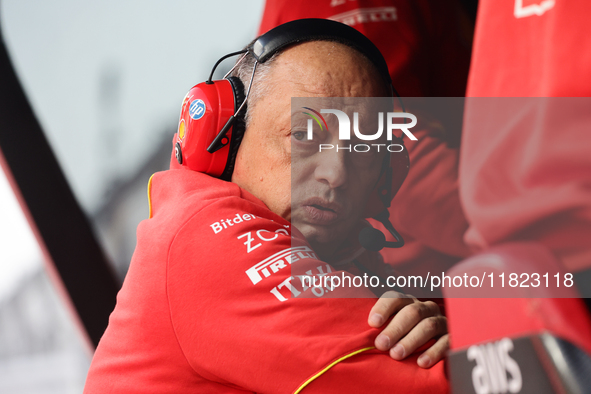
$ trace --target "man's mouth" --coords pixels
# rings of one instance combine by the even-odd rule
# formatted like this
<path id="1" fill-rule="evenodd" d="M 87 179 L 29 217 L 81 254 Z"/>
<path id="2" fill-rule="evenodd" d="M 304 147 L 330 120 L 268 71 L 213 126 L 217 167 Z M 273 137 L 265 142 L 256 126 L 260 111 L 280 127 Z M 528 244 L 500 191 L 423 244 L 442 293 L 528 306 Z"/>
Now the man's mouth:
<path id="1" fill-rule="evenodd" d="M 342 209 L 339 204 L 327 201 L 320 198 L 312 198 L 307 200 L 302 204 L 307 220 L 310 224 L 325 225 L 333 224 L 339 217 L 340 212 Z"/>
<path id="2" fill-rule="evenodd" d="M 309 206 L 316 208 L 320 210 L 334 212 L 336 214 L 335 210 L 329 208 L 316 204 L 312 204 Z"/>

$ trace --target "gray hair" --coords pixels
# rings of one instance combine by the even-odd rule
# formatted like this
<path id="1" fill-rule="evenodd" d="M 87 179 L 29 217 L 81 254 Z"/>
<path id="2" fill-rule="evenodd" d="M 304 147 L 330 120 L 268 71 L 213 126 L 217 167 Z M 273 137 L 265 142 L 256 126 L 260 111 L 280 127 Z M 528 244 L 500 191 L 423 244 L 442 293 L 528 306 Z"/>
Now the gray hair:
<path id="1" fill-rule="evenodd" d="M 252 111 L 260 98 L 266 95 L 274 87 L 267 82 L 272 66 L 277 57 L 285 50 L 291 48 L 291 44 L 289 47 L 283 48 L 275 53 L 263 63 L 258 62 L 253 80 L 252 87 L 246 105 L 245 124 L 245 128 L 248 128 L 251 119 Z M 230 75 L 240 79 L 244 87 L 246 95 L 248 89 L 256 60 L 250 50 L 239 62 L 232 71 Z M 377 66 L 364 54 L 358 50 L 346 44 L 331 40 L 318 39 L 317 41 L 335 42 L 345 46 L 362 57 L 369 67 L 373 69 L 377 75 L 379 73 Z M 383 76 L 380 74 L 381 79 L 386 83 L 388 94 L 393 96 L 391 84 L 384 80 Z M 246 48 L 250 48 L 258 38 L 249 43 Z"/>
<path id="2" fill-rule="evenodd" d="M 260 97 L 262 97 L 266 95 L 271 87 L 268 83 L 263 83 L 268 80 L 272 64 L 281 51 L 279 51 L 263 63 L 257 63 L 257 65 L 251 88 L 246 105 L 245 124 L 246 128 L 248 127 L 250 122 L 252 111 Z M 256 61 L 251 52 L 248 52 L 232 72 L 231 75 L 240 79 L 244 87 L 246 93 L 250 84 L 254 66 Z"/>

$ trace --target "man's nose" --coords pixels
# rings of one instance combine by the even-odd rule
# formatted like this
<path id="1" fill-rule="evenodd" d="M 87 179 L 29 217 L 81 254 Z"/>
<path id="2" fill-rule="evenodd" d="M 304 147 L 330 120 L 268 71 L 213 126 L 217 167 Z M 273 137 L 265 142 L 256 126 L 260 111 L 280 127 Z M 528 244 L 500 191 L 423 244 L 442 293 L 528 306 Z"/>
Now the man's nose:
<path id="1" fill-rule="evenodd" d="M 315 176 L 316 180 L 326 184 L 333 189 L 346 186 L 347 182 L 347 165 L 346 154 L 349 152 L 343 151 L 338 151 L 334 150 L 326 151 L 319 153 L 319 161 L 315 171 Z"/>

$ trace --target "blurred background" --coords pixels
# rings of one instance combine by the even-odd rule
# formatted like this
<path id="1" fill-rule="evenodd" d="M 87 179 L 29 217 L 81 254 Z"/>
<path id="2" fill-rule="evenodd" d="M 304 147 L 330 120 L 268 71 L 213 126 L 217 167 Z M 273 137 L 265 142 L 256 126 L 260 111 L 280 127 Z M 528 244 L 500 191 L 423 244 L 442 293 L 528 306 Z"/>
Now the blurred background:
<path id="1" fill-rule="evenodd" d="M 191 86 L 206 79 L 215 61 L 224 54 L 241 48 L 254 38 L 263 10 L 263 0 L 169 1 L 105 0 L 97 3 L 68 0 L 37 1 L 29 0 L 0 0 L 0 27 L 13 64 L 35 113 L 79 202 L 88 217 L 119 279 L 123 279 L 135 246 L 135 230 L 139 222 L 148 216 L 146 186 L 151 173 L 168 168 L 172 137 L 176 130 L 181 101 Z M 0 393 L 81 393 L 92 353 L 45 270 L 42 254 L 4 174 L 0 170 Z M 221 77 L 234 63 L 230 60 L 217 69 L 216 76 Z"/>

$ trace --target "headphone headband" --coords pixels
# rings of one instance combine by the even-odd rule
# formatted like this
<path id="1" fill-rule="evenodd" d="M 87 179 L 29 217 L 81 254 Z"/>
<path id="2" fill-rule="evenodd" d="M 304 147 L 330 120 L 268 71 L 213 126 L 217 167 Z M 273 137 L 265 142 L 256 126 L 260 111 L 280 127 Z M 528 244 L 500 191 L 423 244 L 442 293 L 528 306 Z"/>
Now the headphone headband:
<path id="1" fill-rule="evenodd" d="M 387 64 L 381 53 L 371 40 L 355 29 L 347 25 L 332 20 L 311 18 L 291 21 L 274 28 L 261 36 L 247 48 L 258 62 L 263 63 L 285 47 L 292 44 L 313 41 L 334 41 L 353 48 L 364 55 L 375 65 L 387 84 L 391 87 L 392 83 Z"/>

